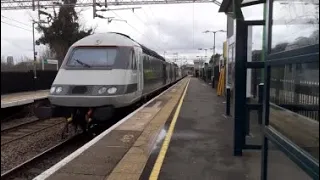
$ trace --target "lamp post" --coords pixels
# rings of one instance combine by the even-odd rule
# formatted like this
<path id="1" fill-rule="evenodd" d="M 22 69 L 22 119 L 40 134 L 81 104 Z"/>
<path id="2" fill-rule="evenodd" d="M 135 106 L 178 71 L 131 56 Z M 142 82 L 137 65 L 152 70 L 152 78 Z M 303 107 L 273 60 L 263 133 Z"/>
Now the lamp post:
<path id="1" fill-rule="evenodd" d="M 177 61 L 179 56 L 178 53 L 179 52 L 175 52 L 175 53 L 172 54 L 175 55 L 176 55 L 174 62 L 176 63 L 176 61 Z"/>
<path id="2" fill-rule="evenodd" d="M 206 69 L 204 65 L 207 59 L 207 50 L 209 49 L 203 48 L 198 48 L 198 50 L 204 50 L 205 52 L 205 54 L 204 59 L 202 63 L 203 69 L 203 77 L 204 79 L 207 75 Z"/>
<path id="3" fill-rule="evenodd" d="M 207 56 L 207 50 L 209 49 L 202 48 L 198 48 L 198 50 L 204 50 L 205 52 L 205 59 Z"/>
<path id="4" fill-rule="evenodd" d="M 215 50 L 216 44 L 215 46 L 215 41 L 216 37 L 215 39 L 216 35 L 215 37 L 216 33 L 221 32 L 225 32 L 227 31 L 223 30 L 212 31 L 207 30 L 202 33 L 213 33 L 214 35 L 214 40 L 213 51 L 213 55 L 215 55 Z"/>
<path id="5" fill-rule="evenodd" d="M 207 30 L 202 33 L 212 33 L 214 34 L 214 38 L 213 53 L 213 59 L 216 53 L 215 50 L 216 44 L 215 46 L 216 37 L 216 33 L 221 32 L 225 32 L 227 31 L 223 30 L 212 31 Z M 214 64 L 213 62 L 212 69 L 212 88 L 215 88 L 215 82 L 214 77 L 215 79 L 214 74 Z"/>

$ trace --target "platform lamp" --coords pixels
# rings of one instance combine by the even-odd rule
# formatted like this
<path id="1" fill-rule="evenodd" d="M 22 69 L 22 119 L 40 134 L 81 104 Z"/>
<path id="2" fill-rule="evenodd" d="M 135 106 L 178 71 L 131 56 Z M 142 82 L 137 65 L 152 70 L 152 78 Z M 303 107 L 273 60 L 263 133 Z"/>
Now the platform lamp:
<path id="1" fill-rule="evenodd" d="M 221 30 L 213 31 L 207 30 L 202 33 L 212 33 L 214 34 L 214 38 L 213 53 L 213 57 L 214 57 L 216 52 L 215 51 L 215 47 L 216 47 L 215 43 L 216 39 L 215 36 L 216 38 L 216 33 L 221 32 L 226 32 L 225 30 Z M 212 88 L 215 88 L 215 82 L 214 77 L 215 79 L 214 74 L 214 65 L 213 63 L 212 72 Z"/>

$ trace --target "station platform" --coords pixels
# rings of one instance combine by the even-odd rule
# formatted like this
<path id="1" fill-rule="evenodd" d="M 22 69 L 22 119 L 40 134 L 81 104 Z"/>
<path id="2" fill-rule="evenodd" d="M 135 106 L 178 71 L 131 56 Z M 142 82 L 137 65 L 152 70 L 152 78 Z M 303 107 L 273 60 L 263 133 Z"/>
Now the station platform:
<path id="1" fill-rule="evenodd" d="M 35 178 L 35 180 L 83 180 L 87 179 L 94 180 L 171 180 L 192 180 L 196 179 L 207 180 L 255 180 L 260 179 L 261 165 L 261 150 L 245 150 L 242 157 L 233 156 L 233 140 L 234 122 L 232 117 L 225 116 L 225 98 L 217 96 L 215 91 L 210 85 L 199 79 L 191 77 L 186 77 L 135 111 L 130 114 L 83 146 Z M 274 180 L 291 179 L 295 180 L 306 179 L 297 166 L 292 165 L 291 161 L 270 143 L 270 170 L 269 177 Z"/>
<path id="2" fill-rule="evenodd" d="M 44 99 L 46 99 L 49 93 L 49 90 L 41 90 L 37 91 L 32 91 L 17 93 L 8 94 L 4 95 L 1 95 L 1 108 L 5 108 L 23 105 L 28 104 L 30 104 L 37 100 Z"/>
<path id="3" fill-rule="evenodd" d="M 57 180 L 66 179 L 71 180 L 75 179 L 80 180 L 84 179 L 99 180 L 128 180 L 161 179 L 181 179 L 185 180 L 194 179 L 221 179 L 225 180 L 232 179 L 259 179 L 260 158 L 259 154 L 251 155 L 244 158 L 233 156 L 233 121 L 224 115 L 225 111 L 224 98 L 218 97 L 213 89 L 203 81 L 196 78 L 188 77 L 183 79 L 155 98 L 126 117 L 79 149 L 35 178 L 38 180 L 42 179 Z"/>

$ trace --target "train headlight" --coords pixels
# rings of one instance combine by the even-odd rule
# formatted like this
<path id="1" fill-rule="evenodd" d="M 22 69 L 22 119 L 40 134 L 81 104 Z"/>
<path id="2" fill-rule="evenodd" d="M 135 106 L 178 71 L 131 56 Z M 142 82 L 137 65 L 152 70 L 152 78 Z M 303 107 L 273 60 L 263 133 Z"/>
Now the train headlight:
<path id="1" fill-rule="evenodd" d="M 56 88 L 57 87 L 51 87 L 50 92 L 52 94 L 55 92 Z"/>
<path id="2" fill-rule="evenodd" d="M 57 94 L 61 93 L 62 91 L 62 87 L 57 87 L 55 91 Z"/>
<path id="3" fill-rule="evenodd" d="M 105 93 L 107 90 L 107 88 L 106 87 L 102 87 L 98 90 L 98 94 L 100 94 L 100 95 Z"/>
<path id="4" fill-rule="evenodd" d="M 113 94 L 116 93 L 117 89 L 116 87 L 112 87 L 107 90 L 107 91 L 109 94 Z"/>

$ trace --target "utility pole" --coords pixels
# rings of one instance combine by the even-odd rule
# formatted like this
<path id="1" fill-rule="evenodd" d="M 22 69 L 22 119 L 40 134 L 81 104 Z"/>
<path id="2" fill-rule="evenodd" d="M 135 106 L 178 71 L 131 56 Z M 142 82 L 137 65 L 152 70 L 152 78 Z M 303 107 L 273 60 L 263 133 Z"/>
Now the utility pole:
<path id="1" fill-rule="evenodd" d="M 33 20 L 32 23 L 32 30 L 33 44 L 33 56 L 34 70 L 34 79 L 38 78 L 37 77 L 36 70 L 36 59 L 35 44 L 35 32 L 34 31 L 35 27 L 34 26 L 36 22 Z"/>
<path id="2" fill-rule="evenodd" d="M 51 22 L 52 18 L 51 14 L 48 13 L 44 11 L 41 11 L 40 9 L 39 0 L 38 3 L 38 21 L 32 20 L 32 33 L 33 49 L 33 67 L 34 75 L 34 79 L 37 79 L 36 65 L 37 57 L 36 59 L 37 53 L 35 49 L 35 46 L 40 44 L 37 42 L 36 44 L 35 37 L 35 24 L 46 23 L 50 24 L 49 23 Z M 40 19 L 40 15 L 46 15 L 47 17 L 47 22 Z"/>
<path id="3" fill-rule="evenodd" d="M 216 33 L 215 31 L 214 34 L 214 39 L 213 52 L 213 56 L 215 56 L 215 52 L 216 42 L 216 35 L 215 37 Z"/>

